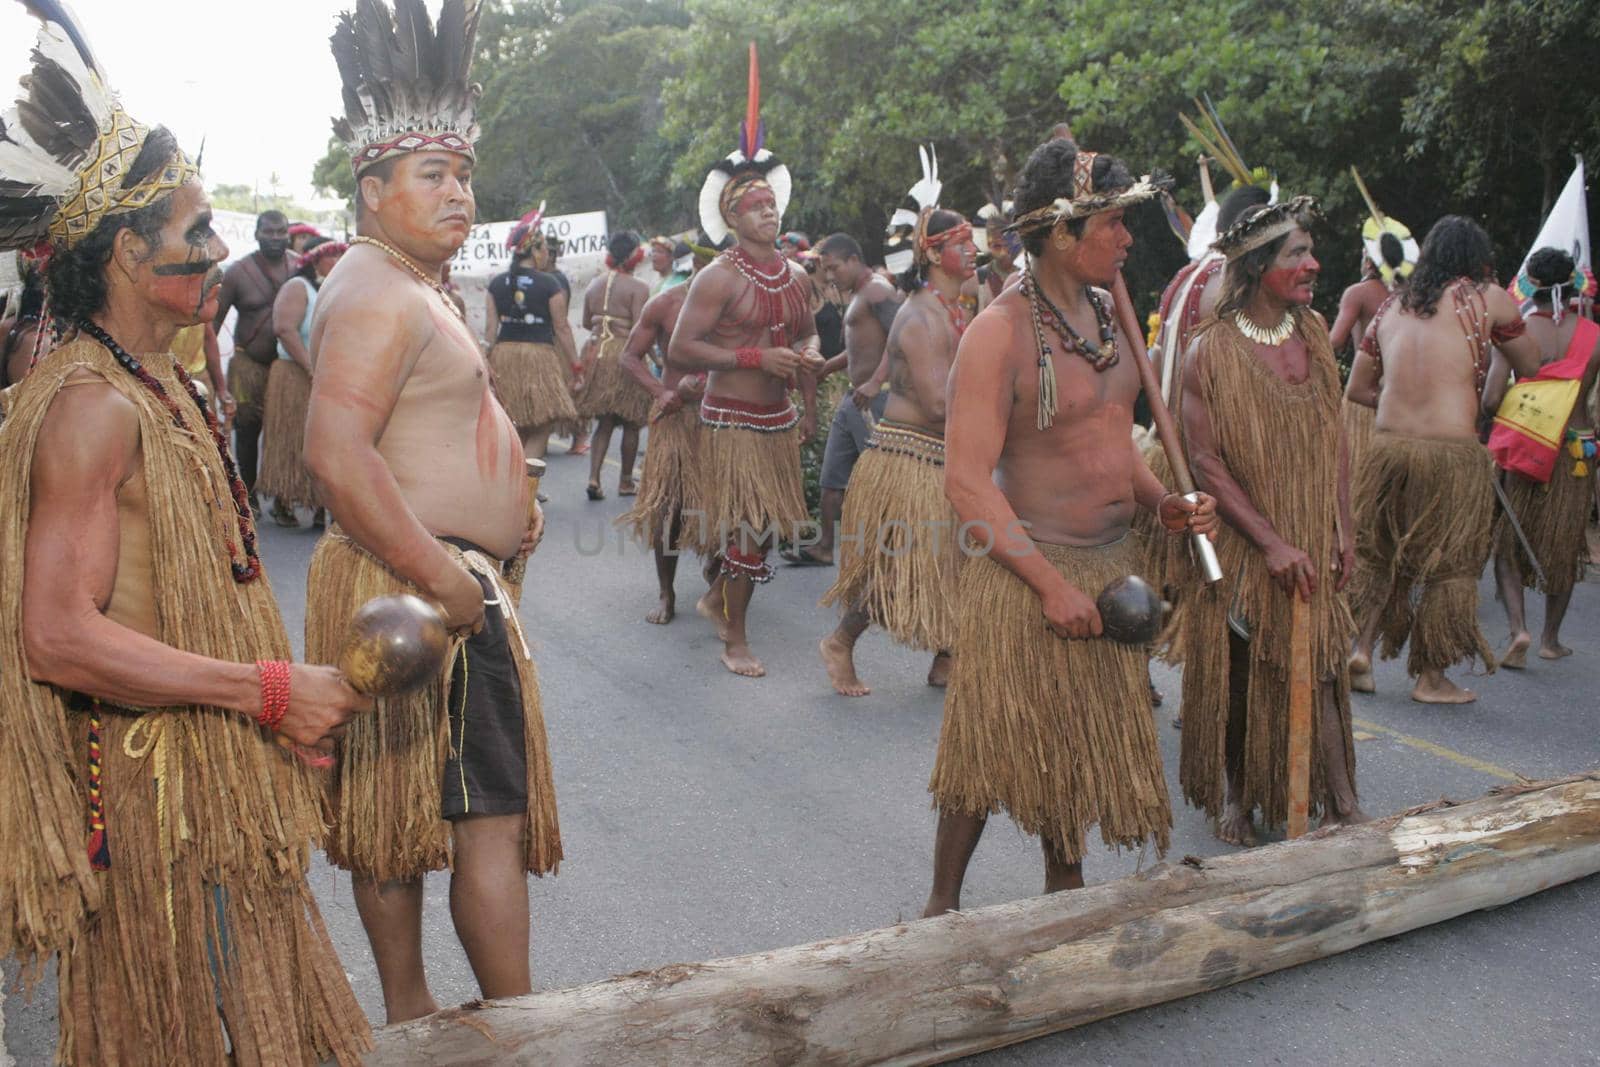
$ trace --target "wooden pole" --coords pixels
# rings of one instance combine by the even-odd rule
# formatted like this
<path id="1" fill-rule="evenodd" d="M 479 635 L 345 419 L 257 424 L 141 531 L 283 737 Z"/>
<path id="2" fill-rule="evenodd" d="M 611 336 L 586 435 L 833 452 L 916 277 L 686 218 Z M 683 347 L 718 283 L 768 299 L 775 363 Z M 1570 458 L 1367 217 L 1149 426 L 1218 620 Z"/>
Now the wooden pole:
<path id="1" fill-rule="evenodd" d="M 1197 491 L 1182 448 L 1177 427 L 1165 402 L 1144 342 L 1144 337 L 1123 276 L 1119 269 L 1113 283 L 1113 302 L 1121 327 L 1129 342 L 1143 389 L 1150 407 L 1158 438 L 1166 455 L 1179 493 L 1189 496 Z M 1214 583 L 1222 577 L 1213 546 L 1206 537 L 1194 533 L 1190 539 L 1200 563 L 1200 570 L 1207 583 Z"/>
<path id="2" fill-rule="evenodd" d="M 1309 603 L 1292 592 L 1291 651 L 1288 722 L 1288 805 L 1287 836 L 1292 839 L 1303 836 L 1308 830 L 1309 807 L 1313 681 L 1310 632 Z"/>
<path id="3" fill-rule="evenodd" d="M 1600 776 L 1599 772 L 1566 780 L 1516 786 L 1460 806 L 1431 808 L 1212 859 L 1188 859 L 1107 884 L 747 956 L 670 966 L 587 985 L 451 1010 L 378 1032 L 370 1063 L 654 1065 L 936 1063 L 1015 1043 L 1146 1006 L 1213 990 L 1481 909 L 1494 908 L 1558 884 L 1600 872 Z"/>

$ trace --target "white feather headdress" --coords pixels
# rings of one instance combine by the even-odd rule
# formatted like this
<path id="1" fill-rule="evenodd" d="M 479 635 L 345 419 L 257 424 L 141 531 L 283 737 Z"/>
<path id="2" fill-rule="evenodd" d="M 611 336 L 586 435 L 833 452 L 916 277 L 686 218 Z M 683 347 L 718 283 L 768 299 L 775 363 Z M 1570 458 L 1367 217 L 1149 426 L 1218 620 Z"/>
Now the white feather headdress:
<path id="1" fill-rule="evenodd" d="M 349 149 L 356 174 L 376 163 L 398 155 L 428 150 L 441 150 L 472 156 L 479 133 L 475 112 L 482 86 L 468 82 L 480 12 L 479 0 L 444 0 L 436 29 L 422 0 L 395 0 L 393 13 L 383 0 L 358 0 L 355 11 L 342 13 L 330 45 L 341 77 L 344 114 L 333 121 L 334 132 Z"/>
<path id="2" fill-rule="evenodd" d="M 746 181 L 759 180 L 771 188 L 780 220 L 786 210 L 792 194 L 792 179 L 788 168 L 764 147 L 766 127 L 759 114 L 760 95 L 759 68 L 756 46 L 753 42 L 749 46 L 749 64 L 746 117 L 741 124 L 740 147 L 711 168 L 702 186 L 698 203 L 701 226 L 713 245 L 720 247 L 730 232 L 728 217 L 730 190 L 737 191 Z"/>
<path id="3" fill-rule="evenodd" d="M 922 176 L 910 189 L 901 204 L 890 217 L 885 244 L 885 266 L 895 275 L 902 274 L 915 263 L 917 239 L 927 216 L 938 207 L 943 185 L 938 176 L 938 164 L 934 146 L 917 146 Z"/>

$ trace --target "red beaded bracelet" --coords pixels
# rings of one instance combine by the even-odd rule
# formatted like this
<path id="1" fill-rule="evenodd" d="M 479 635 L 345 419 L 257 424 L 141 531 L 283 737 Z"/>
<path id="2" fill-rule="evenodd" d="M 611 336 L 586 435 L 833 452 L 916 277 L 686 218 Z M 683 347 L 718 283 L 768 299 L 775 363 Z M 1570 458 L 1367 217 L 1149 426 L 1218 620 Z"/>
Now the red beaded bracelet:
<path id="1" fill-rule="evenodd" d="M 739 347 L 735 352 L 737 369 L 761 369 L 761 350 L 756 347 Z"/>
<path id="2" fill-rule="evenodd" d="M 283 661 L 258 661 L 256 663 L 261 690 L 261 710 L 257 717 L 258 724 L 274 732 L 287 714 L 290 698 L 290 663 Z"/>

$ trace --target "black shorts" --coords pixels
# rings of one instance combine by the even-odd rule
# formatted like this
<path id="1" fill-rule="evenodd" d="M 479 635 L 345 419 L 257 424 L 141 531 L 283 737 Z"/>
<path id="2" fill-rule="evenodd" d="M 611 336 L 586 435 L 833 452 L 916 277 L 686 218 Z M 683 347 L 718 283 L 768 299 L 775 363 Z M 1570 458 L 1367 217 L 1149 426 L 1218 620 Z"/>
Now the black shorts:
<path id="1" fill-rule="evenodd" d="M 483 629 L 465 641 L 453 665 L 448 706 L 450 741 L 442 786 L 442 818 L 453 819 L 481 815 L 521 814 L 528 810 L 527 763 L 522 692 L 510 642 L 513 638 L 499 604 L 486 603 Z M 498 599 L 498 590 L 487 578 L 473 574 L 484 588 L 485 601 Z M 458 538 L 444 538 L 458 547 L 471 550 L 476 547 Z"/>

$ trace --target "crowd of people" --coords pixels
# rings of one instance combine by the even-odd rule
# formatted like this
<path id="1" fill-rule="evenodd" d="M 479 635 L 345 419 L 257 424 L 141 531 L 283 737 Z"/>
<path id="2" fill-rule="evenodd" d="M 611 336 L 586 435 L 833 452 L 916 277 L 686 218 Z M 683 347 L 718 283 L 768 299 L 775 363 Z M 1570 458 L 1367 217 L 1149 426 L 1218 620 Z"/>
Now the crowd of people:
<path id="1" fill-rule="evenodd" d="M 891 220 L 880 269 L 861 236 L 783 233 L 792 175 L 766 146 L 754 92 L 738 146 L 705 176 L 696 233 L 647 240 L 619 231 L 582 299 L 580 349 L 540 205 L 510 232 L 511 266 L 487 287 L 487 336 L 474 335 L 445 268 L 473 224 L 475 2 L 445 0 L 437 27 L 403 0 L 410 29 L 401 41 L 380 2 L 343 17 L 331 43 L 345 89 L 336 125 L 356 175 L 355 237 L 341 243 L 269 211 L 258 219 L 257 249 L 228 268 L 198 171 L 165 128 L 140 125 L 118 105 L 78 26 L 51 14 L 0 155 L 4 245 L 31 251 L 35 293 L 4 328 L 7 385 L 0 451 L 0 617 L 0 804 L 0 948 L 28 962 L 59 956 L 61 1055 L 66 1062 L 358 1062 L 371 1037 L 305 881 L 313 847 L 349 873 L 392 1023 L 436 1011 L 421 947 L 423 876 L 449 868 L 452 920 L 485 998 L 530 991 L 528 874 L 554 873 L 564 856 L 537 673 L 518 610 L 521 566 L 544 533 L 529 469 L 555 435 L 592 433 L 587 497 L 597 501 L 612 432 L 622 430 L 620 494 L 637 496 L 619 523 L 652 550 L 659 595 L 648 622 L 672 622 L 679 555 L 701 558 L 698 611 L 717 627 L 728 672 L 761 678 L 748 609 L 780 566 L 834 566 L 838 625 L 819 640 L 820 669 L 841 696 L 868 698 L 853 652 L 870 627 L 930 655 L 927 683 L 947 690 L 930 788 L 938 814 L 926 916 L 960 908 L 963 877 L 988 817 L 1002 811 L 1041 842 L 1047 892 L 1080 887 L 1087 839 L 1166 850 L 1173 821 L 1143 640 L 1116 640 L 1098 594 L 1140 574 L 1176 604 L 1159 652 L 1183 666 L 1179 790 L 1236 845 L 1289 820 L 1291 658 L 1306 656 L 1313 679 L 1309 809 L 1326 827 L 1360 821 L 1351 696 L 1374 689 L 1373 656 L 1407 653 L 1416 701 L 1472 700 L 1444 671 L 1469 658 L 1522 670 L 1532 647 L 1522 590 L 1546 594 L 1540 657 L 1565 657 L 1558 626 L 1585 564 L 1595 491 L 1592 399 L 1600 357 L 1591 278 L 1565 249 L 1539 249 L 1508 293 L 1481 227 L 1451 214 L 1420 242 L 1374 207 L 1362 247 L 1371 275 L 1344 295 L 1333 330 L 1314 309 L 1316 205 L 1243 182 L 1216 205 L 1210 236 L 1163 294 L 1148 350 L 1120 272 L 1134 249 L 1124 214 L 1169 194 L 1170 184 L 1056 131 L 1028 155 L 1010 199 L 967 213 L 944 206 L 934 150 Z M 418 690 L 376 699 L 334 668 L 349 618 L 372 597 L 412 592 L 436 604 L 453 640 L 445 669 Z M 278 523 L 325 522 L 307 577 L 306 662 L 297 664 L 256 549 L 261 497 Z M 820 528 L 808 510 L 800 455 L 829 388 L 839 392 L 822 459 Z M 1478 629 L 1477 582 L 1492 554 L 1511 633 L 1498 654 Z M 1196 543 L 1213 544 L 1224 579 L 1208 583 L 1195 565 Z M 234 354 L 223 377 L 216 333 L 233 310 Z M 1335 351 L 1359 346 L 1345 383 Z M 633 277 L 648 256 L 660 284 Z"/>

